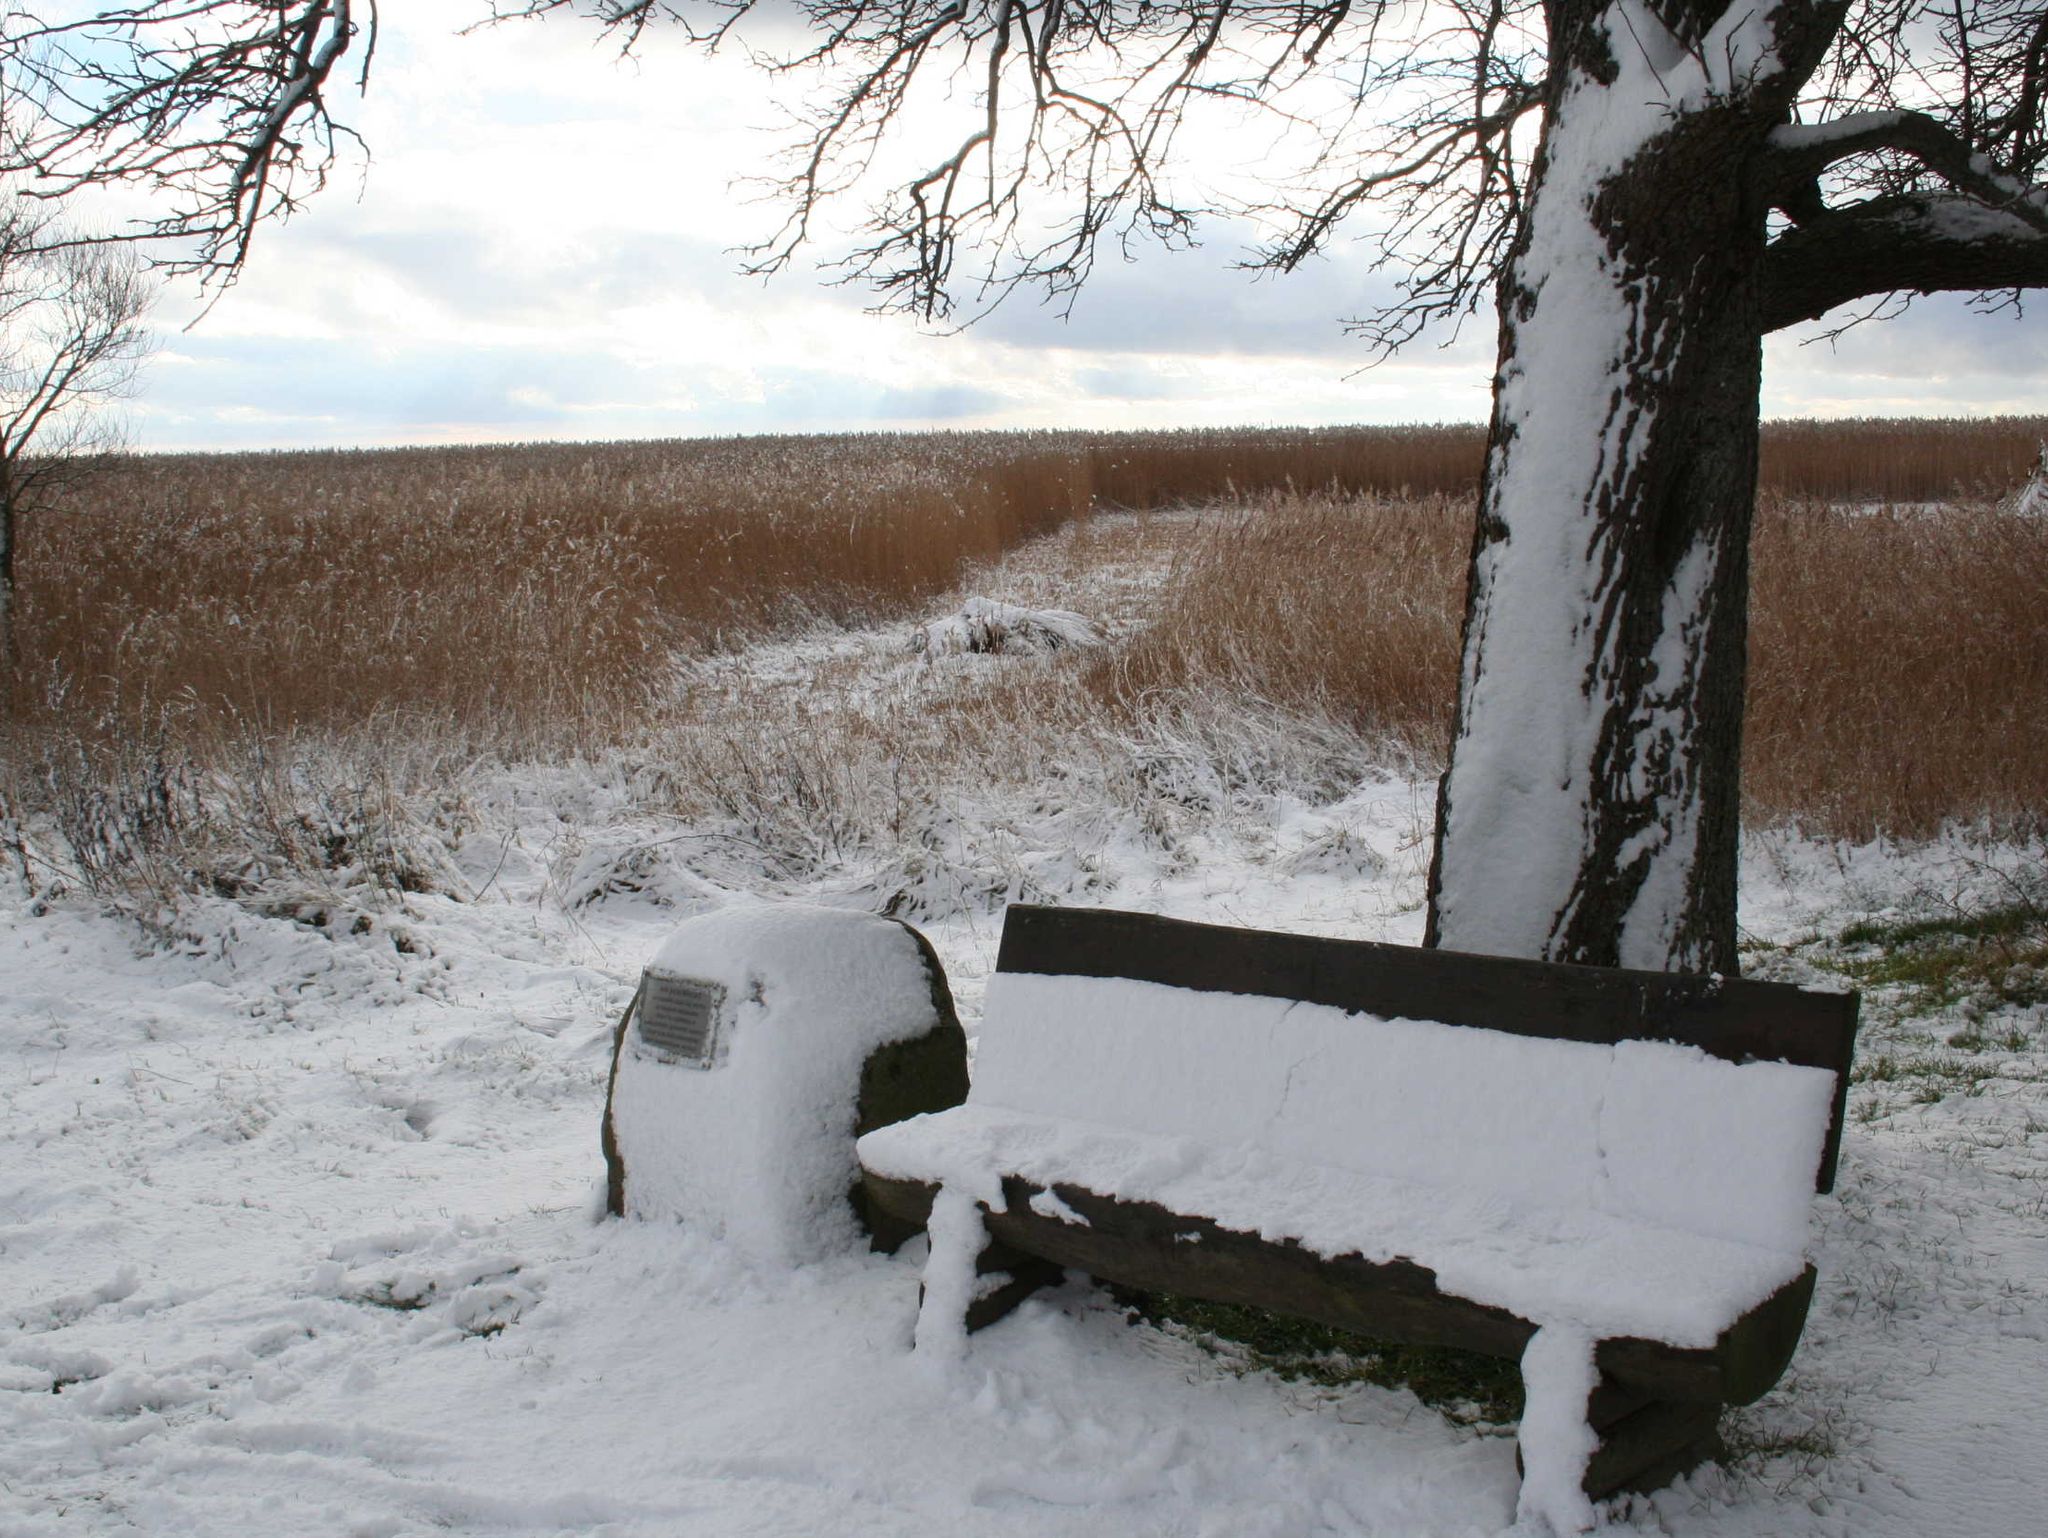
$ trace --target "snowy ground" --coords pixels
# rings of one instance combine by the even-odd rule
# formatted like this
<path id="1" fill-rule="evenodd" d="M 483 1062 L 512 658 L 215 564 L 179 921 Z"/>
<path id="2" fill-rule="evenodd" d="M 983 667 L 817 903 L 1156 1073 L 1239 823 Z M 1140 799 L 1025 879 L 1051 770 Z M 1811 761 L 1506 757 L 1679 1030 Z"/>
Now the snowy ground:
<path id="1" fill-rule="evenodd" d="M 150 930 L 82 895 L 0 903 L 0 1534 L 802 1534 L 1495 1535 L 1513 1521 L 1513 1440 L 1452 1424 L 1398 1391 L 1285 1383 L 1138 1324 L 1078 1283 L 977 1336 L 966 1373 L 948 1377 L 910 1354 L 917 1261 L 855 1253 L 790 1271 L 749 1264 L 713 1238 L 671 1227 L 602 1221 L 598 1123 L 609 1034 L 641 965 L 681 914 L 770 896 L 910 909 L 938 946 L 972 1032 L 1007 891 L 1405 942 L 1419 938 L 1425 791 L 1400 779 L 1354 775 L 1345 789 L 1219 769 L 1214 740 L 1183 737 L 1160 798 L 1092 794 L 1084 748 L 1060 749 L 1054 779 L 917 795 L 916 860 L 849 835 L 807 863 L 726 820 L 661 817 L 618 764 L 476 780 L 438 893 L 337 893 L 324 923 L 207 897 Z M 1733 1425 L 1737 1458 L 1607 1515 L 1617 1530 L 1690 1535 L 2011 1535 L 2035 1530 L 2048 1503 L 2048 1035 L 2038 1006 L 1981 1017 L 1912 1014 L 1880 996 L 1867 1008 L 1864 1050 L 1897 1066 L 1856 1086 L 1838 1193 L 1818 1206 L 1819 1299 L 1788 1381 Z M 1814 937 L 1991 880 L 2012 850 L 1834 848 L 1775 835 L 1750 844 L 1743 921 L 1772 975 L 1813 977 Z M 822 675 L 872 679 L 833 697 L 865 712 L 1073 659 L 907 656 L 902 630 L 772 647 L 719 665 L 805 697 Z M 1113 635 L 1126 621 L 1109 597 L 1117 572 L 1092 594 Z"/>

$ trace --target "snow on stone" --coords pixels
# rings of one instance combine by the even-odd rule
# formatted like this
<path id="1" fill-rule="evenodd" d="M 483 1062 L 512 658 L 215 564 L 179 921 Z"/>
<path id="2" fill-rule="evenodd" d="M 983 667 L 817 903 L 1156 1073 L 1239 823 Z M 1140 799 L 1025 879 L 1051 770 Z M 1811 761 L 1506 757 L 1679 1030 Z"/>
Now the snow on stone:
<path id="1" fill-rule="evenodd" d="M 1102 644 L 1103 637 L 1096 624 L 1081 614 L 1064 609 L 1023 607 L 981 597 L 969 597 L 955 614 L 919 627 L 911 638 L 910 649 L 929 658 L 965 654 L 1037 655 L 1072 647 L 1092 647 Z"/>
<path id="2" fill-rule="evenodd" d="M 846 1194 L 857 1178 L 852 1142 L 857 1086 L 865 1057 L 883 1045 L 920 1036 L 937 1024 L 929 976 L 913 937 L 901 925 L 875 916 L 804 905 L 732 909 L 696 916 L 675 929 L 653 958 L 654 967 L 723 989 L 722 1060 L 707 1071 L 663 1060 L 634 1026 L 627 1031 L 613 1093 L 616 1136 L 626 1172 L 627 1215 L 703 1225 L 753 1256 L 778 1261 L 809 1261 L 856 1245 L 859 1234 Z"/>

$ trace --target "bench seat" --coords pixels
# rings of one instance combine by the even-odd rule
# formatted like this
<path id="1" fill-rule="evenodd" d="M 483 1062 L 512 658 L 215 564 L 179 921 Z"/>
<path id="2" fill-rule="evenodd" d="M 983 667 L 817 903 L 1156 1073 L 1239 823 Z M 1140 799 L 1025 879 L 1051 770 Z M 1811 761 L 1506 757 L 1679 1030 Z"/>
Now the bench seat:
<path id="1" fill-rule="evenodd" d="M 1437 1289 L 1530 1321 L 1574 1323 L 1603 1338 L 1636 1337 L 1691 1349 L 1711 1348 L 1724 1332 L 1806 1272 L 1804 1253 L 1692 1233 L 1601 1212 L 1515 1203 L 1497 1194 L 1461 1191 L 1276 1157 L 1249 1144 L 1232 1147 L 971 1103 L 870 1132 L 858 1146 L 867 1171 L 912 1186 L 966 1188 L 993 1214 L 1008 1207 L 1001 1177 L 1011 1176 L 1036 1193 L 1026 1205 L 1039 1216 L 1085 1227 L 1090 1221 L 1065 1193 L 1079 1191 L 1114 1203 L 1151 1205 L 1272 1244 L 1290 1243 L 1326 1260 L 1348 1255 L 1378 1266 L 1401 1261 L 1432 1273 Z M 1186 1227 L 1187 1244 L 1201 1243 L 1196 1227 Z"/>

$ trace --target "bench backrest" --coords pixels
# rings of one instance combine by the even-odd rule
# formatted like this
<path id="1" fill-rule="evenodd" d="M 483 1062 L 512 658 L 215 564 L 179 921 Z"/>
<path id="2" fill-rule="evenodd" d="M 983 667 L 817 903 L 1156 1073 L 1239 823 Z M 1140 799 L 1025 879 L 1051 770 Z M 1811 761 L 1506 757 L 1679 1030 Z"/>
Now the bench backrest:
<path id="1" fill-rule="evenodd" d="M 1259 1151 L 1271 1155 L 1564 1208 L 1590 1208 L 1746 1242 L 1779 1245 L 1803 1232 L 1807 1193 L 1831 1182 L 1856 1006 L 1854 995 L 1814 995 L 1779 985 L 1563 966 L 1200 925 L 1132 913 L 1012 906 L 986 1008 L 971 1097 L 978 1102 Z"/>

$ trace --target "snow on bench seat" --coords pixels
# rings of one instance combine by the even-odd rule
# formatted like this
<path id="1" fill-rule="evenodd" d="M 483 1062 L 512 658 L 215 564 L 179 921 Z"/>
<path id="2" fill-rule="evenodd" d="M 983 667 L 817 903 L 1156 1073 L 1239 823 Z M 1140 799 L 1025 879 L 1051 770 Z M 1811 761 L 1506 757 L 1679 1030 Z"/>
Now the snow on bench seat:
<path id="1" fill-rule="evenodd" d="M 1499 1195 L 1454 1190 L 1274 1157 L 1252 1146 L 1220 1147 L 1189 1139 L 1123 1131 L 1100 1124 L 969 1105 L 871 1133 L 861 1146 L 863 1161 L 878 1174 L 958 1188 L 1001 1210 L 999 1171 L 1041 1187 L 1076 1186 L 1125 1201 L 1147 1201 L 1276 1243 L 1292 1240 L 1327 1258 L 1352 1253 L 1379 1264 L 1406 1258 L 1433 1270 L 1444 1290 L 1539 1323 L 1571 1322 L 1599 1338 L 1629 1337 L 1710 1349 L 1723 1329 L 1800 1273 L 1802 1255 L 1653 1226 L 1595 1211 L 1520 1205 Z M 1082 1223 L 1053 1198 L 1036 1210 Z"/>
<path id="2" fill-rule="evenodd" d="M 1596 1333 L 1700 1346 L 1803 1269 L 1810 1201 L 1835 1096 L 1831 1072 L 1779 1063 L 1730 1064 L 1689 1047 L 1642 1040 L 1600 1045 L 1349 1013 L 1331 1006 L 1185 989 L 1136 980 L 1015 973 L 992 977 L 968 1104 L 879 1130 L 860 1142 L 862 1164 L 883 1175 L 966 1188 L 998 1208 L 1002 1174 L 1150 1202 L 1275 1241 L 1291 1239 L 1320 1254 L 1407 1259 L 1436 1271 L 1443 1288 L 1541 1324 L 1568 1322 Z"/>

